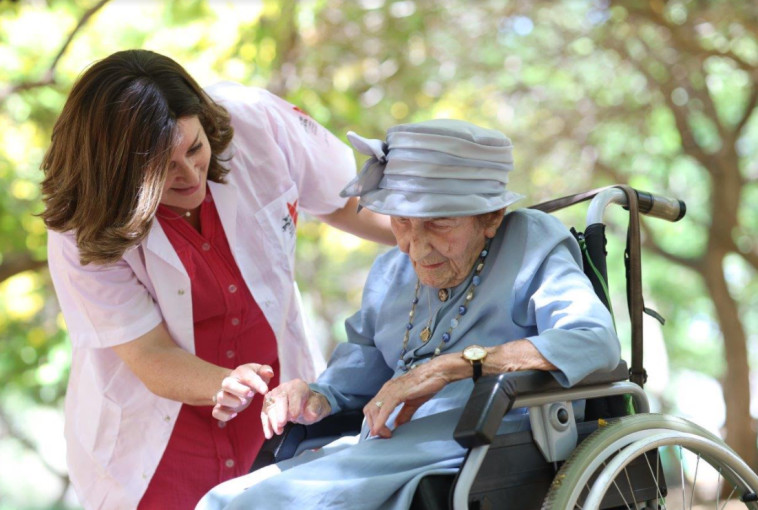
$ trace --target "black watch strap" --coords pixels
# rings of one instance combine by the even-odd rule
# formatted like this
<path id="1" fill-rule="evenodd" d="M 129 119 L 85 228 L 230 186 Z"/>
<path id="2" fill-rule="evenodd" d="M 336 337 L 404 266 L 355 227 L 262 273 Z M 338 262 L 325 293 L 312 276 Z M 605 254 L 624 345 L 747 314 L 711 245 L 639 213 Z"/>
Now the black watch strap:
<path id="1" fill-rule="evenodd" d="M 475 360 L 477 361 L 472 361 L 473 373 L 473 380 L 476 382 L 482 375 L 482 361 L 480 360 Z"/>

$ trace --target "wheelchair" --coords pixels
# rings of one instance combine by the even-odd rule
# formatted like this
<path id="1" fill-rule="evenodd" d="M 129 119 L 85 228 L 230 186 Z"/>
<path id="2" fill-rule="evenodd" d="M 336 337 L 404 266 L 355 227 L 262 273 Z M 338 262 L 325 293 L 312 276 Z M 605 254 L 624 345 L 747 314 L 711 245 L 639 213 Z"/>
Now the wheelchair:
<path id="1" fill-rule="evenodd" d="M 520 510 L 615 509 L 758 509 L 758 477 L 744 461 L 717 436 L 690 421 L 671 415 L 650 413 L 648 400 L 643 388 L 647 376 L 642 365 L 642 314 L 647 311 L 642 301 L 639 236 L 639 213 L 678 222 L 685 214 L 684 202 L 618 185 L 569 196 L 532 206 L 548 213 L 592 198 L 587 213 L 587 226 L 584 232 L 572 230 L 582 250 L 585 271 L 600 299 L 611 309 L 607 283 L 604 212 L 609 204 L 619 204 L 629 211 L 625 259 L 627 282 L 627 302 L 631 326 L 631 367 L 623 359 L 612 372 L 594 373 L 566 390 L 548 372 L 524 371 L 479 378 L 454 432 L 454 439 L 469 451 L 457 475 L 428 475 L 419 482 L 411 507 L 415 510 L 455 509 L 460 510 L 516 509 Z M 282 435 L 265 442 L 250 471 L 328 442 L 341 435 L 358 433 L 362 419 L 360 411 L 337 414 L 310 426 L 289 423 Z M 496 435 L 504 414 L 515 408 L 527 408 L 532 430 Z M 584 400 L 584 416 L 575 416 L 573 403 Z"/>

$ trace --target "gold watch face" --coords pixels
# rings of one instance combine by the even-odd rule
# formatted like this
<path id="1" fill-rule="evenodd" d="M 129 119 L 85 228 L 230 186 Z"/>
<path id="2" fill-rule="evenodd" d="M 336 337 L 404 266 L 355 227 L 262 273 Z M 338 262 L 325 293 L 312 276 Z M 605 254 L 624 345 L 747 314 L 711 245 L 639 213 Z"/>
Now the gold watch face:
<path id="1" fill-rule="evenodd" d="M 473 361 L 480 361 L 484 359 L 487 355 L 487 351 L 483 347 L 476 345 L 472 345 L 467 347 L 463 351 L 463 356 L 466 360 Z"/>

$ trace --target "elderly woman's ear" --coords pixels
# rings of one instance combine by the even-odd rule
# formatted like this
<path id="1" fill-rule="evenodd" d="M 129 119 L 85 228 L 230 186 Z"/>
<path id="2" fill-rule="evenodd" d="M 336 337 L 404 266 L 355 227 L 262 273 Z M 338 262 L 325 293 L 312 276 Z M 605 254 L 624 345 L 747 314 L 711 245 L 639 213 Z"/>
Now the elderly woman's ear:
<path id="1" fill-rule="evenodd" d="M 482 214 L 478 216 L 479 219 L 483 225 L 484 229 L 484 233 L 487 238 L 490 239 L 495 237 L 496 233 L 502 222 L 507 208 L 503 208 L 496 211 Z"/>

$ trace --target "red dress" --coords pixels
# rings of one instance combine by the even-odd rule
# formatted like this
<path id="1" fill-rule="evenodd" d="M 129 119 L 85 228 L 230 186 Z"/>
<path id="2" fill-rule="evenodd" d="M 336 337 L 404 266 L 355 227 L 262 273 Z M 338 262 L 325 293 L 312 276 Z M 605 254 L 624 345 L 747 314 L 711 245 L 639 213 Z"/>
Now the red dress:
<path id="1" fill-rule="evenodd" d="M 168 208 L 159 206 L 157 217 L 188 273 L 191 281 L 196 355 L 204 360 L 230 369 L 249 362 L 272 365 L 275 375 L 268 387 L 277 386 L 279 370 L 276 340 L 273 332 L 246 285 L 233 257 L 209 190 L 200 208 L 200 232 L 196 231 L 189 223 Z M 212 407 L 183 405 L 161 461 L 139 505 L 140 510 L 193 509 L 200 498 L 216 484 L 247 473 L 264 439 L 260 417 L 262 396 L 256 395 L 249 407 L 228 423 L 220 422 L 211 416 Z"/>

